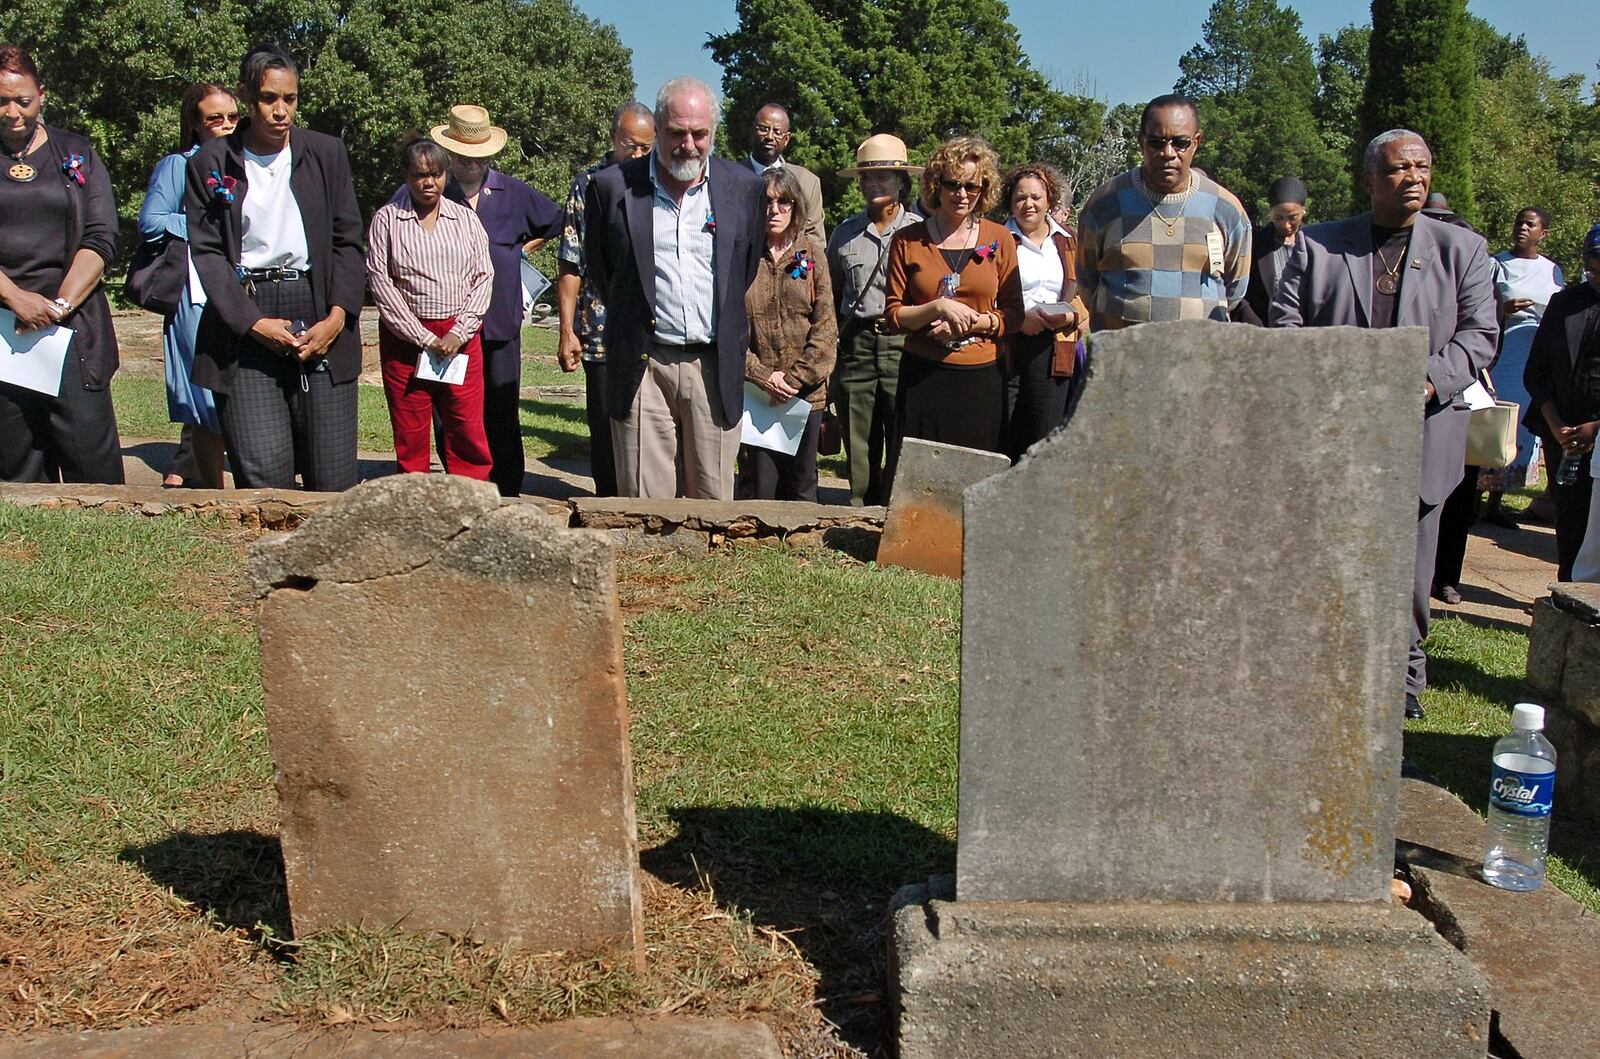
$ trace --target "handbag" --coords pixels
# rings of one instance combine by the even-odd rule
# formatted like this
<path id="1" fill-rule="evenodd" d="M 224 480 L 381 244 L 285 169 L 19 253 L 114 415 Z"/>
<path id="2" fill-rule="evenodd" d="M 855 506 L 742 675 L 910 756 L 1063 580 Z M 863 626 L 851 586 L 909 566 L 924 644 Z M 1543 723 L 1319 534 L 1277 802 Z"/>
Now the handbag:
<path id="1" fill-rule="evenodd" d="M 842 434 L 839 420 L 831 410 L 826 410 L 820 423 L 818 445 L 818 454 L 831 456 L 839 454 L 842 449 Z"/>
<path id="2" fill-rule="evenodd" d="M 142 242 L 134 254 L 124 285 L 124 293 L 132 302 L 144 309 L 164 315 L 171 315 L 178 310 L 188 276 L 188 247 L 185 241 L 168 234 L 158 239 Z"/>
<path id="3" fill-rule="evenodd" d="M 1515 460 L 1517 449 L 1517 429 L 1520 418 L 1520 406 L 1513 402 L 1497 400 L 1494 406 L 1472 411 L 1468 430 L 1465 462 L 1467 466 L 1494 468 L 1504 468 Z"/>

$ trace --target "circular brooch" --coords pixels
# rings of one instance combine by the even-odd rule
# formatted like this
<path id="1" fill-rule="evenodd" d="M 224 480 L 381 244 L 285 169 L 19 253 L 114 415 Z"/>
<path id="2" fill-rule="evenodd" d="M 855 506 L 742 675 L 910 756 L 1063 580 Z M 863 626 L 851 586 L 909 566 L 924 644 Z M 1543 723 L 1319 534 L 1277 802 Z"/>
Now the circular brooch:
<path id="1" fill-rule="evenodd" d="M 7 169 L 7 177 L 16 182 L 32 182 L 37 176 L 38 171 L 30 164 L 23 162 L 17 162 Z"/>

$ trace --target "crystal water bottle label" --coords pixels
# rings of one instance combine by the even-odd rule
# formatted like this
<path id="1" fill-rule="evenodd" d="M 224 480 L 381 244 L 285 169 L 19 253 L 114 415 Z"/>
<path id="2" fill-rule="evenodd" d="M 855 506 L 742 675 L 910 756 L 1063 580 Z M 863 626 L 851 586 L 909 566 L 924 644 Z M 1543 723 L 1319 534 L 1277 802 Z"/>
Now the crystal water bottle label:
<path id="1" fill-rule="evenodd" d="M 1553 762 L 1522 754 L 1504 754 L 1493 761 L 1490 802 L 1492 807 L 1504 812 L 1523 817 L 1547 817 L 1552 811 L 1555 775 Z"/>

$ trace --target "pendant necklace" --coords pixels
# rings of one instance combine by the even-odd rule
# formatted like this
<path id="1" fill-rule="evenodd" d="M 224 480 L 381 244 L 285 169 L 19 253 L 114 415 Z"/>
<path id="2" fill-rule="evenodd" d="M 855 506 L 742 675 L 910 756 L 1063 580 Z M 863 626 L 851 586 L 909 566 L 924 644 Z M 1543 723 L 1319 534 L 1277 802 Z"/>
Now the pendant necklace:
<path id="1" fill-rule="evenodd" d="M 24 183 L 33 181 L 38 176 L 38 169 L 23 160 L 32 150 L 37 131 L 37 126 L 26 143 L 20 151 L 14 152 L 7 148 L 0 147 L 13 162 L 7 170 L 7 177 L 13 181 Z"/>
<path id="2" fill-rule="evenodd" d="M 1399 284 L 1398 270 L 1405 257 L 1405 248 L 1402 249 L 1394 265 L 1390 266 L 1383 254 L 1381 249 L 1375 248 L 1376 253 L 1385 270 L 1375 281 L 1375 287 L 1382 294 L 1386 296 L 1393 296 L 1399 289 Z"/>
<path id="3" fill-rule="evenodd" d="M 1185 190 L 1175 196 L 1162 196 L 1154 194 L 1144 182 L 1143 176 L 1140 172 L 1136 177 L 1139 189 L 1151 205 L 1151 214 L 1165 225 L 1167 237 L 1176 236 L 1177 225 L 1183 220 L 1185 207 L 1194 187 L 1193 178 L 1191 174 Z M 1170 219 L 1159 211 L 1158 204 L 1163 198 L 1177 198 L 1177 213 Z"/>

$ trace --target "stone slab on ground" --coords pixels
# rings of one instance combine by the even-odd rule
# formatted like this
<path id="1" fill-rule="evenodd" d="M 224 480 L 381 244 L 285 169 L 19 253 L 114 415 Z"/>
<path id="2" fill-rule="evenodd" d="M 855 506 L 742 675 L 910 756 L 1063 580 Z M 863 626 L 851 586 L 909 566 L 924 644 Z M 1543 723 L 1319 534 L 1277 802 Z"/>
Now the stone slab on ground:
<path id="1" fill-rule="evenodd" d="M 1377 1056 L 1482 1057 L 1490 1036 L 1488 1000 L 1479 974 L 1417 914 L 1390 904 L 1162 905 L 936 901 L 908 905 L 895 914 L 892 979 L 899 1005 L 898 1059 L 970 1059 L 1114 1056 L 1130 1057 L 1305 1056 L 1367 1058 Z"/>
<path id="2" fill-rule="evenodd" d="M 1600 918 L 1549 882 L 1533 893 L 1503 891 L 1482 881 L 1481 866 L 1486 832 L 1483 818 L 1445 789 L 1424 778 L 1407 775 L 1401 784 L 1397 855 L 1411 877 L 1418 905 L 1436 924 L 1441 934 L 1464 953 L 1488 980 L 1499 1035 L 1524 1059 L 1590 1059 L 1600 1050 Z M 1562 820 L 1559 797 L 1554 827 L 1585 825 Z"/>
<path id="3" fill-rule="evenodd" d="M 1388 896 L 1401 745 L 1404 665 L 1415 540 L 1415 490 L 1421 447 L 1415 380 L 1422 374 L 1427 342 L 1421 329 L 1250 329 L 1195 321 L 1142 326 L 1099 336 L 1075 415 L 1012 470 L 972 486 L 966 493 L 957 894 L 960 901 L 1379 901 Z"/>
<path id="4" fill-rule="evenodd" d="M 388 1059 L 667 1059 L 781 1059 L 781 1052 L 770 1029 L 758 1021 L 665 1019 L 580 1019 L 524 1028 L 434 1031 L 363 1027 L 306 1028 L 290 1024 L 189 1025 L 51 1035 L 24 1042 L 0 1043 L 0 1059 L 148 1059 L 152 1057 L 208 1059 Z"/>
<path id="5" fill-rule="evenodd" d="M 963 577 L 963 495 L 968 486 L 1009 469 L 1011 461 L 1001 454 L 907 437 L 903 442 L 896 467 L 894 484 L 877 559 L 880 565 L 900 566 L 954 579 Z"/>
<path id="6" fill-rule="evenodd" d="M 449 476 L 403 476 L 360 485 L 331 503 L 292 535 L 258 542 L 250 565 L 260 594 L 262 683 L 282 816 L 281 833 L 291 915 L 297 937 L 338 924 L 391 923 L 546 950 L 619 949 L 642 954 L 641 912 L 619 613 L 611 545 L 601 535 L 560 527 L 528 504 L 502 504 L 492 485 Z"/>

